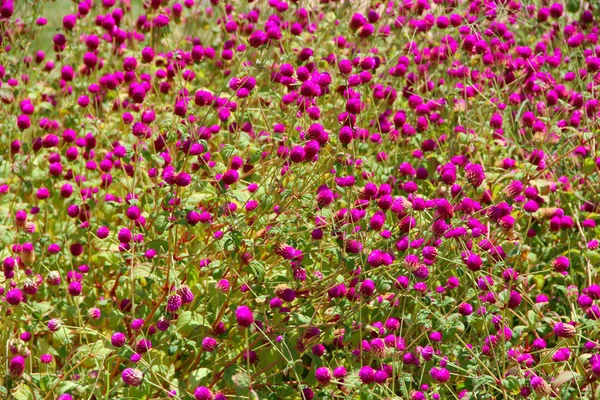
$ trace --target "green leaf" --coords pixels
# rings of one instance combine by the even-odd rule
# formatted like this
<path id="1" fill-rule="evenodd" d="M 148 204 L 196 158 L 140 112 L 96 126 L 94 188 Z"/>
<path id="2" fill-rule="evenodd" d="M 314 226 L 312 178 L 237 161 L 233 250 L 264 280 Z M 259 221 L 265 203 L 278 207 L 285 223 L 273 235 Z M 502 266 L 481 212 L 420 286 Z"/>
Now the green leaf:
<path id="1" fill-rule="evenodd" d="M 57 391 L 59 393 L 64 393 L 68 392 L 73 391 L 80 386 L 80 385 L 72 381 L 64 381 L 59 384 Z"/>
<path id="2" fill-rule="evenodd" d="M 109 348 L 105 347 L 105 343 L 103 340 L 99 340 L 89 345 L 83 345 L 76 351 L 86 356 L 88 355 L 101 358 L 111 353 L 113 350 Z"/>
<path id="3" fill-rule="evenodd" d="M 166 229 L 169 223 L 169 222 L 166 215 L 162 214 L 161 214 L 159 215 L 158 215 L 154 223 L 155 228 L 158 234 L 162 234 Z"/>
<path id="4" fill-rule="evenodd" d="M 184 335 L 192 332 L 201 326 L 205 327 L 207 329 L 211 327 L 204 317 L 198 314 L 194 314 L 190 311 L 185 311 L 180 313 L 176 324 L 177 330 Z"/>
<path id="5" fill-rule="evenodd" d="M 177 330 L 182 330 L 186 327 L 189 326 L 192 321 L 192 313 L 189 311 L 185 311 L 181 313 L 180 313 L 177 319 L 177 323 L 176 324 Z"/>
<path id="6" fill-rule="evenodd" d="M 474 378 L 474 389 L 476 389 L 482 387 L 484 388 L 489 385 L 495 385 L 497 380 L 493 377 L 489 375 L 483 375 L 481 376 L 476 377 L 478 378 Z"/>
<path id="7" fill-rule="evenodd" d="M 580 1 L 578 0 L 569 0 L 567 3 L 567 10 L 572 13 L 574 13 L 578 11 L 580 7 Z"/>
<path id="8" fill-rule="evenodd" d="M 64 346 L 71 343 L 72 334 L 65 328 L 64 327 L 60 327 L 57 331 L 53 333 L 53 341 L 55 341 L 60 344 Z"/>
<path id="9" fill-rule="evenodd" d="M 586 158 L 584 162 L 582 170 L 583 170 L 584 174 L 589 175 L 590 175 L 594 173 L 596 169 L 596 165 L 595 161 L 591 158 Z"/>
<path id="10" fill-rule="evenodd" d="M 263 263 L 257 260 L 253 260 L 249 263 L 249 267 L 252 272 L 252 273 L 260 282 L 262 279 L 265 275 L 265 267 Z"/>
<path id="11" fill-rule="evenodd" d="M 235 387 L 237 393 L 240 395 L 247 393 L 250 386 L 250 379 L 247 373 L 242 371 L 233 374 L 231 378 Z"/>
<path id="12" fill-rule="evenodd" d="M 551 385 L 554 390 L 556 390 L 561 386 L 569 381 L 581 378 L 581 375 L 572 371 L 563 371 L 563 372 L 556 376 L 554 380 L 552 381 Z"/>
<path id="13" fill-rule="evenodd" d="M 21 384 L 16 391 L 12 393 L 12 395 L 13 399 L 18 400 L 34 400 L 34 397 L 31 389 L 28 385 Z"/>
<path id="14" fill-rule="evenodd" d="M 518 378 L 514 376 L 508 376 L 507 378 L 502 380 L 502 385 L 512 393 L 515 394 L 520 392 L 520 384 Z"/>
<path id="15" fill-rule="evenodd" d="M 153 249 L 158 252 L 165 251 L 169 250 L 168 249 L 168 242 L 165 240 L 161 239 L 157 239 L 152 241 L 147 244 L 147 247 Z"/>
<path id="16" fill-rule="evenodd" d="M 225 383 L 227 387 L 235 386 L 233 379 L 233 376 L 237 373 L 239 369 L 238 367 L 234 365 L 226 369 L 224 375 L 223 375 Z"/>
<path id="17" fill-rule="evenodd" d="M 54 307 L 49 303 L 45 301 L 40 301 L 42 302 L 35 302 L 31 304 L 31 306 L 34 310 L 34 314 L 38 319 L 42 317 L 50 314 L 54 309 Z"/>
<path id="18" fill-rule="evenodd" d="M 141 265 L 134 266 L 132 275 L 133 279 L 143 278 L 147 277 L 151 274 L 151 270 L 152 270 L 150 266 L 146 264 L 141 264 Z"/>
<path id="19" fill-rule="evenodd" d="M 298 325 L 306 325 L 310 324 L 311 320 L 311 318 L 307 316 L 297 313 L 292 313 L 291 315 L 291 319 Z"/>
<path id="20" fill-rule="evenodd" d="M 587 254 L 586 255 L 589 259 L 592 264 L 592 265 L 597 266 L 600 264 L 600 253 L 599 253 L 596 251 L 589 251 L 585 253 Z"/>
<path id="21" fill-rule="evenodd" d="M 202 192 L 194 193 L 189 196 L 186 200 L 185 204 L 187 207 L 196 208 L 198 204 L 209 199 L 213 197 L 214 195 L 206 192 L 204 188 L 202 188 Z"/>
<path id="22" fill-rule="evenodd" d="M 226 158 L 229 159 L 236 151 L 236 147 L 230 144 L 227 144 L 223 146 L 221 150 L 221 154 Z"/>

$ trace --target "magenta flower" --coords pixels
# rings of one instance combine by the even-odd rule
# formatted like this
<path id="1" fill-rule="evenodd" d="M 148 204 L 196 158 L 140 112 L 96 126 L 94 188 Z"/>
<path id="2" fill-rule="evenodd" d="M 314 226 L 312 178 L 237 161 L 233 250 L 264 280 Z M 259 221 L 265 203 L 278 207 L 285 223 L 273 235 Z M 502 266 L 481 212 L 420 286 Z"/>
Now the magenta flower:
<path id="1" fill-rule="evenodd" d="M 123 381 L 126 385 L 133 386 L 138 386 L 142 384 L 144 378 L 144 374 L 140 370 L 133 368 L 126 368 L 121 375 Z"/>
<path id="2" fill-rule="evenodd" d="M 212 393 L 208 388 L 204 386 L 200 386 L 195 389 L 194 394 L 194 398 L 197 400 L 213 400 L 214 397 Z"/>
<path id="3" fill-rule="evenodd" d="M 252 312 L 249 307 L 245 306 L 241 306 L 237 308 L 236 313 L 236 319 L 238 324 L 243 327 L 248 327 L 252 325 L 254 321 L 254 317 Z"/>
<path id="4" fill-rule="evenodd" d="M 8 367 L 8 371 L 11 377 L 17 377 L 21 376 L 24 372 L 25 368 L 25 360 L 22 356 L 18 355 L 11 358 Z"/>

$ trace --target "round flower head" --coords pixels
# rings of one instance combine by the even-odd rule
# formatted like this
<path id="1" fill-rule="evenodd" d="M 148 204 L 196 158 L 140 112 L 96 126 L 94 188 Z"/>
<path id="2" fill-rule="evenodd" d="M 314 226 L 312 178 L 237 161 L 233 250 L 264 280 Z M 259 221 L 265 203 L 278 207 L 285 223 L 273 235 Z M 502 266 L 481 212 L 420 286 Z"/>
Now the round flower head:
<path id="1" fill-rule="evenodd" d="M 434 367 L 430 370 L 430 374 L 432 378 L 436 381 L 440 383 L 443 383 L 448 381 L 450 377 L 450 374 L 448 370 L 444 368 L 438 368 Z"/>
<path id="2" fill-rule="evenodd" d="M 372 295 L 375 290 L 375 284 L 372 280 L 368 279 L 367 279 L 362 282 L 360 286 L 360 293 L 367 297 L 371 295 Z"/>
<path id="3" fill-rule="evenodd" d="M 236 319 L 238 324 L 243 327 L 247 327 L 251 326 L 254 321 L 254 319 L 253 314 L 250 308 L 246 306 L 241 306 L 237 308 L 236 313 Z"/>
<path id="4" fill-rule="evenodd" d="M 44 364 L 48 364 L 52 363 L 53 359 L 53 356 L 50 354 L 42 354 L 40 357 L 40 361 Z"/>
<path id="5" fill-rule="evenodd" d="M 126 213 L 127 217 L 131 220 L 136 220 L 140 218 L 141 213 L 138 207 L 136 206 L 133 206 L 129 207 Z"/>
<path id="6" fill-rule="evenodd" d="M 563 347 L 565 348 L 559 348 L 552 356 L 552 360 L 555 362 L 564 362 L 569 360 L 571 355 L 571 350 L 567 347 Z"/>
<path id="7" fill-rule="evenodd" d="M 317 381 L 321 384 L 326 384 L 330 382 L 332 378 L 331 370 L 328 368 L 324 367 L 320 367 L 315 370 L 315 377 Z"/>
<path id="8" fill-rule="evenodd" d="M 88 311 L 88 316 L 92 319 L 97 320 L 101 318 L 101 313 L 100 309 L 96 308 L 90 308 Z"/>
<path id="9" fill-rule="evenodd" d="M 374 382 L 375 375 L 375 371 L 372 367 L 368 366 L 363 366 L 359 371 L 358 376 L 362 383 L 367 384 Z"/>
<path id="10" fill-rule="evenodd" d="M 485 176 L 484 170 L 482 166 L 478 164 L 470 164 L 465 167 L 466 177 L 469 183 L 475 187 L 479 187 L 483 183 Z"/>
<path id="11" fill-rule="evenodd" d="M 570 265 L 570 261 L 567 257 L 563 256 L 559 256 L 559 257 L 555 259 L 553 263 L 553 267 L 555 271 L 560 273 L 564 273 L 568 271 Z"/>
<path id="12" fill-rule="evenodd" d="M 168 25 L 170 21 L 168 16 L 164 14 L 160 14 L 156 16 L 153 21 L 155 27 L 160 28 L 164 27 Z"/>
<path id="13" fill-rule="evenodd" d="M 217 347 L 218 346 L 218 342 L 214 338 L 209 336 L 210 337 L 205 337 L 202 341 L 202 346 L 205 351 L 210 352 L 214 351 Z"/>
<path id="14" fill-rule="evenodd" d="M 150 340 L 146 339 L 140 339 L 137 343 L 135 348 L 138 353 L 142 354 L 148 352 L 152 347 L 152 343 Z"/>
<path id="15" fill-rule="evenodd" d="M 233 170 L 229 170 L 224 173 L 221 179 L 224 184 L 229 185 L 230 185 L 238 181 L 239 177 L 239 173 L 236 170 L 232 169 Z"/>
<path id="16" fill-rule="evenodd" d="M 138 318 L 140 319 L 134 319 L 131 323 L 130 327 L 134 330 L 138 330 L 142 328 L 144 324 L 144 319 Z"/>
<path id="17" fill-rule="evenodd" d="M 137 386 L 141 385 L 144 377 L 143 373 L 139 370 L 134 368 L 126 368 L 122 373 L 122 379 L 125 384 L 131 386 Z"/>
<path id="18" fill-rule="evenodd" d="M 57 271 L 50 271 L 47 276 L 46 278 L 46 282 L 50 285 L 59 285 L 61 281 L 60 273 Z"/>
<path id="19" fill-rule="evenodd" d="M 341 366 L 334 368 L 333 375 L 334 377 L 339 380 L 342 379 L 347 376 L 347 371 L 345 367 Z"/>
<path id="20" fill-rule="evenodd" d="M 167 300 L 167 310 L 170 312 L 174 312 L 176 311 L 181 307 L 182 303 L 182 299 L 180 295 L 176 294 L 172 295 L 170 295 Z"/>
<path id="21" fill-rule="evenodd" d="M 5 296 L 6 300 L 7 303 L 14 306 L 18 305 L 22 302 L 24 298 L 23 293 L 21 289 L 15 288 L 8 291 L 7 291 Z"/>
<path id="22" fill-rule="evenodd" d="M 533 375 L 530 380 L 530 384 L 535 393 L 539 395 L 540 396 L 547 396 L 551 394 L 552 392 L 552 388 L 543 378 Z"/>
<path id="23" fill-rule="evenodd" d="M 111 344 L 116 347 L 121 347 L 125 345 L 127 338 L 125 334 L 120 332 L 117 332 L 112 335 L 111 340 Z"/>
<path id="24" fill-rule="evenodd" d="M 589 362 L 593 375 L 597 377 L 600 376 L 600 355 L 595 354 L 590 357 Z"/>
<path id="25" fill-rule="evenodd" d="M 204 386 L 200 386 L 195 389 L 194 394 L 194 398 L 197 400 L 213 400 L 213 393 L 208 388 Z"/>
<path id="26" fill-rule="evenodd" d="M 560 323 L 556 323 L 553 327 L 553 331 L 556 336 L 563 338 L 571 338 L 575 336 L 577 332 L 575 327 L 569 324 L 564 324 L 566 323 L 558 322 Z"/>
<path id="27" fill-rule="evenodd" d="M 178 294 L 181 298 L 183 304 L 189 304 L 193 302 L 194 300 L 194 295 L 191 290 L 187 285 L 184 285 L 179 288 L 177 292 Z"/>
<path id="28" fill-rule="evenodd" d="M 25 367 L 25 360 L 22 356 L 18 355 L 10 359 L 8 370 L 11 376 L 14 377 L 18 377 L 22 375 L 24 371 Z"/>
<path id="29" fill-rule="evenodd" d="M 268 40 L 267 34 L 264 32 L 259 30 L 255 30 L 250 36 L 248 40 L 249 43 L 252 47 L 257 48 L 265 44 Z"/>
<path id="30" fill-rule="evenodd" d="M 73 296 L 79 296 L 82 292 L 82 286 L 81 282 L 77 281 L 74 281 L 70 283 L 68 289 L 69 294 Z"/>

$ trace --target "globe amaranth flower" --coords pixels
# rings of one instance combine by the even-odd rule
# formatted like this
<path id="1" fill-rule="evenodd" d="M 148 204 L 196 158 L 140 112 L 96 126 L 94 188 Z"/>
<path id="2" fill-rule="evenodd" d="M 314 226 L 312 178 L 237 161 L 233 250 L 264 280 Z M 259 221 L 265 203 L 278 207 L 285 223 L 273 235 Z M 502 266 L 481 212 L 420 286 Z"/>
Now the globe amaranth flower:
<path id="1" fill-rule="evenodd" d="M 362 283 L 361 281 L 360 289 L 359 289 L 361 294 L 362 294 L 366 297 L 370 296 L 374 293 L 375 289 L 375 284 L 372 280 L 368 279 L 365 279 Z"/>
<path id="2" fill-rule="evenodd" d="M 24 299 L 23 293 L 20 288 L 15 288 L 7 291 L 5 296 L 6 300 L 7 303 L 14 306 L 19 305 Z"/>
<path id="3" fill-rule="evenodd" d="M 263 45 L 268 41 L 268 37 L 266 33 L 260 30 L 255 30 L 250 36 L 248 40 L 249 43 L 252 47 L 257 48 Z"/>
<path id="4" fill-rule="evenodd" d="M 600 355 L 596 354 L 595 354 L 590 357 L 589 362 L 593 375 L 597 377 L 600 376 Z"/>
<path id="5" fill-rule="evenodd" d="M 156 324 L 156 328 L 160 331 L 162 332 L 167 331 L 170 325 L 170 320 L 167 318 L 163 316 L 160 316 Z"/>
<path id="6" fill-rule="evenodd" d="M 554 260 L 552 264 L 554 271 L 561 273 L 566 273 L 568 270 L 570 266 L 570 261 L 567 257 L 563 256 L 559 256 Z"/>
<path id="7" fill-rule="evenodd" d="M 153 18 L 153 23 L 155 27 L 160 28 L 164 27 L 168 25 L 170 21 L 168 16 L 164 14 L 160 14 Z"/>
<path id="8" fill-rule="evenodd" d="M 69 294 L 73 296 L 79 296 L 82 292 L 82 286 L 81 282 L 77 281 L 74 281 L 70 282 L 68 289 Z"/>
<path id="9" fill-rule="evenodd" d="M 50 354 L 45 353 L 47 354 L 42 354 L 40 357 L 40 361 L 44 364 L 48 364 L 52 363 L 53 359 L 53 356 Z"/>
<path id="10" fill-rule="evenodd" d="M 177 293 L 181 298 L 183 304 L 189 304 L 193 302 L 194 300 L 194 295 L 188 285 L 183 285 L 178 289 Z"/>
<path id="11" fill-rule="evenodd" d="M 346 368 L 342 366 L 339 366 L 335 368 L 333 372 L 333 377 L 339 380 L 341 380 L 346 377 L 348 373 L 347 372 Z"/>
<path id="12" fill-rule="evenodd" d="M 19 355 L 12 357 L 9 363 L 9 369 L 8 367 L 9 372 L 12 377 L 18 377 L 22 375 L 24 371 L 25 367 L 25 359 L 20 355 Z"/>
<path id="13" fill-rule="evenodd" d="M 315 377 L 316 379 L 319 383 L 324 385 L 330 382 L 332 378 L 331 370 L 329 368 L 325 367 L 320 367 L 315 370 Z"/>
<path id="14" fill-rule="evenodd" d="M 239 177 L 239 172 L 234 169 L 230 169 L 232 170 L 228 170 L 222 175 L 221 180 L 224 184 L 229 185 L 230 185 L 238 181 Z"/>
<path id="15" fill-rule="evenodd" d="M 285 284 L 281 284 L 276 287 L 274 291 L 275 293 L 278 297 L 279 298 L 284 301 L 291 302 L 296 298 L 296 292 L 287 285 Z"/>
<path id="16" fill-rule="evenodd" d="M 52 332 L 56 332 L 60 328 L 62 324 L 60 320 L 55 318 L 50 320 L 49 320 L 47 324 L 48 329 Z"/>
<path id="17" fill-rule="evenodd" d="M 550 385 L 542 378 L 538 376 L 534 375 L 535 376 L 532 376 L 530 380 L 530 384 L 535 393 L 540 396 L 547 396 L 551 394 L 552 393 L 552 389 Z"/>
<path id="18" fill-rule="evenodd" d="M 208 336 L 209 337 L 205 337 L 202 341 L 202 346 L 205 351 L 210 352 L 214 351 L 218 346 L 218 344 L 217 340 L 212 337 Z"/>
<path id="19" fill-rule="evenodd" d="M 459 313 L 464 316 L 467 316 L 472 314 L 473 312 L 473 307 L 471 304 L 467 303 L 461 303 L 458 308 Z"/>
<path id="20" fill-rule="evenodd" d="M 142 328 L 144 324 L 144 319 L 140 318 L 133 320 L 130 325 L 131 329 L 136 330 L 138 330 Z"/>
<path id="21" fill-rule="evenodd" d="M 567 347 L 563 347 L 565 348 L 559 348 L 552 356 L 552 360 L 556 362 L 563 362 L 569 360 L 569 359 L 571 355 L 571 350 Z"/>
<path id="22" fill-rule="evenodd" d="M 253 314 L 251 310 L 248 306 L 239 306 L 236 311 L 236 320 L 239 325 L 243 327 L 248 327 L 252 325 L 254 321 L 254 319 Z"/>
<path id="23" fill-rule="evenodd" d="M 174 312 L 178 310 L 181 306 L 182 304 L 182 300 L 181 296 L 177 294 L 173 294 L 168 297 L 167 302 L 167 310 L 170 312 Z"/>
<path id="24" fill-rule="evenodd" d="M 571 338 L 575 336 L 577 332 L 575 327 L 573 325 L 560 322 L 555 324 L 554 323 L 553 330 L 554 334 L 558 337 L 565 338 Z"/>
<path id="25" fill-rule="evenodd" d="M 95 308 L 90 308 L 88 311 L 88 316 L 92 319 L 97 320 L 101 318 L 101 310 L 97 308 L 93 307 Z"/>
<path id="26" fill-rule="evenodd" d="M 368 384 L 374 382 L 375 375 L 375 371 L 372 367 L 368 366 L 363 366 L 359 371 L 358 375 L 360 380 L 364 384 Z"/>
<path id="27" fill-rule="evenodd" d="M 112 335 L 111 340 L 111 344 L 116 347 L 121 347 L 125 345 L 127 338 L 125 334 L 121 332 L 117 332 Z"/>
<path id="28" fill-rule="evenodd" d="M 210 389 L 204 386 L 200 386 L 195 389 L 194 394 L 194 398 L 197 400 L 213 400 L 213 394 L 210 390 Z"/>
<path id="29" fill-rule="evenodd" d="M 146 339 L 140 339 L 137 343 L 135 348 L 137 352 L 138 353 L 143 354 L 149 351 L 152 347 L 152 343 L 150 340 Z"/>
<path id="30" fill-rule="evenodd" d="M 125 384 L 131 386 L 139 386 L 142 384 L 144 376 L 143 372 L 138 369 L 132 368 L 126 368 L 122 373 L 122 379 Z"/>
<path id="31" fill-rule="evenodd" d="M 430 373 L 431 377 L 436 381 L 440 383 L 444 383 L 448 381 L 450 378 L 450 374 L 448 370 L 444 368 L 438 368 L 435 367 L 431 368 Z"/>

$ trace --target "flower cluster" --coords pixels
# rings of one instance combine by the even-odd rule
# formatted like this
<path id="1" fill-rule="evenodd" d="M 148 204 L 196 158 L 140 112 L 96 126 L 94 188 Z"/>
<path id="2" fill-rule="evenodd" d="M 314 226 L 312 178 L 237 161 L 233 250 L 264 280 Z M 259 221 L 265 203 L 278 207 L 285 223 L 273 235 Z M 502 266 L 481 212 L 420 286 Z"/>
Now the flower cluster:
<path id="1" fill-rule="evenodd" d="M 3 106 L 0 164 L 0 309 L 5 329 L 0 330 L 3 393 L 18 399 L 166 398 L 207 400 L 231 398 L 363 398 L 367 399 L 592 398 L 599 396 L 600 361 L 599 188 L 600 55 L 598 3 L 581 1 L 459 0 L 322 1 L 282 0 L 82 0 L 74 1 L 0 0 L 0 96 Z"/>

